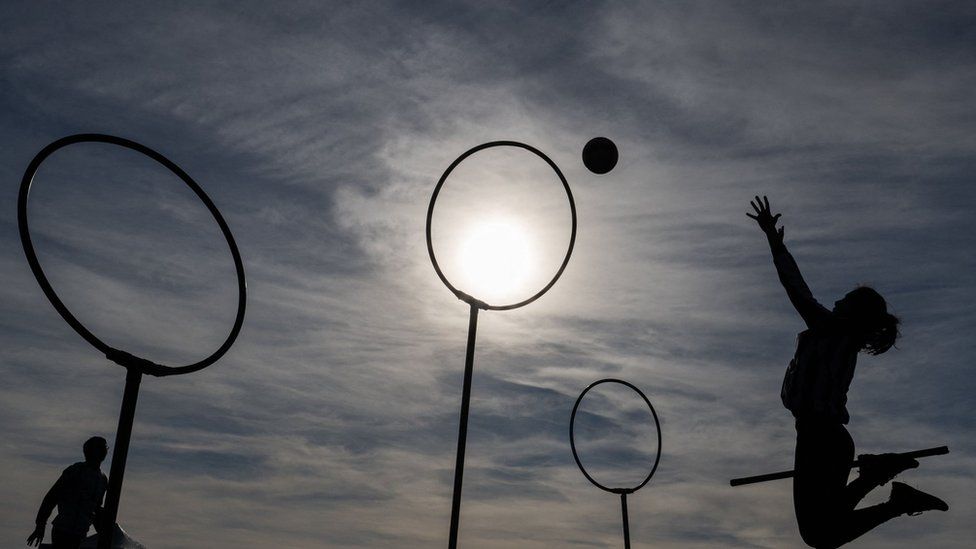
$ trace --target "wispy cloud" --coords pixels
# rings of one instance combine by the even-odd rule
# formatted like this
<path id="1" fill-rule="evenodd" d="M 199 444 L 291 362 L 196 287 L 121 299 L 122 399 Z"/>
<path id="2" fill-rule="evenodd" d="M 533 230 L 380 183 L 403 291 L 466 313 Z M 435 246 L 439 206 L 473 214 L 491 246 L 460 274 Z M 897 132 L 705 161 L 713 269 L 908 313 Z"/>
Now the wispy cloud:
<path id="1" fill-rule="evenodd" d="M 727 478 L 790 467 L 793 428 L 777 394 L 799 325 L 781 292 L 762 240 L 744 214 L 754 193 L 767 193 L 784 216 L 787 238 L 816 293 L 827 304 L 860 281 L 878 286 L 905 322 L 899 351 L 861 360 L 850 398 L 858 451 L 885 451 L 948 443 L 954 453 L 925 463 L 912 480 L 951 501 L 951 513 L 892 523 L 864 538 L 867 547 L 968 547 L 972 537 L 972 378 L 973 214 L 973 9 L 961 2 L 927 6 L 875 2 L 747 7 L 709 3 L 563 4 L 392 3 L 181 6 L 82 4 L 59 6 L 7 2 L 2 9 L 0 72 L 4 85 L 0 253 L 3 386 L 0 391 L 1 464 L 13 474 L 0 490 L 0 544 L 21 543 L 44 491 L 89 434 L 113 432 L 123 376 L 74 336 L 46 303 L 20 253 L 13 207 L 22 170 L 41 145 L 70 132 L 99 131 L 130 137 L 160 150 L 195 177 L 222 210 L 238 240 L 248 274 L 250 308 L 240 340 L 222 361 L 201 373 L 143 383 L 122 505 L 121 524 L 150 547 L 430 547 L 446 539 L 467 311 L 438 281 L 428 263 L 422 225 L 433 183 L 455 156 L 484 140 L 519 139 L 544 150 L 566 173 L 577 201 L 580 225 L 576 249 L 563 279 L 540 301 L 518 311 L 480 315 L 461 533 L 466 547 L 603 547 L 620 542 L 619 501 L 586 483 L 568 451 L 568 416 L 578 392 L 599 377 L 621 377 L 645 389 L 662 418 L 665 451 L 656 478 L 630 501 L 633 540 L 664 547 L 777 547 L 797 545 L 788 482 L 732 490 Z M 32 225 L 45 266 L 67 302 L 106 337 L 156 357 L 187 361 L 211 350 L 227 332 L 233 311 L 232 265 L 215 225 L 176 181 L 135 159 L 78 150 L 53 162 L 32 199 Z M 606 177 L 586 173 L 577 155 L 594 135 L 611 136 L 621 149 L 621 164 Z"/>

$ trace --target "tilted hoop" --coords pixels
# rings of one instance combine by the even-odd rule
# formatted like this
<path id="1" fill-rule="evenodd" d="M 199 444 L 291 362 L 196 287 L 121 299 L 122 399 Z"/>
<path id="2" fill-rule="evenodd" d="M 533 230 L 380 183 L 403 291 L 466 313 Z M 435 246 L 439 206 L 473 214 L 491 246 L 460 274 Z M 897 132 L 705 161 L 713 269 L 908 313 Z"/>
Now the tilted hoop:
<path id="1" fill-rule="evenodd" d="M 18 224 L 21 241 L 30 267 L 38 283 L 50 302 L 65 321 L 82 337 L 111 360 L 128 367 L 134 367 L 152 375 L 164 376 L 188 373 L 202 369 L 214 363 L 229 350 L 241 330 L 246 306 L 246 284 L 243 263 L 236 243 L 226 222 L 212 201 L 192 178 L 174 163 L 156 151 L 144 145 L 127 139 L 105 134 L 76 134 L 59 139 L 44 147 L 31 161 L 22 179 L 18 199 Z M 217 350 L 199 362 L 179 367 L 161 365 L 113 348 L 102 341 L 78 321 L 61 300 L 49 282 L 40 265 L 31 240 L 27 218 L 28 197 L 34 177 L 43 161 L 58 150 L 73 144 L 88 142 L 112 144 L 144 154 L 161 164 L 178 177 L 200 198 L 219 226 L 232 254 L 238 283 L 238 303 L 236 317 L 230 333 Z"/>

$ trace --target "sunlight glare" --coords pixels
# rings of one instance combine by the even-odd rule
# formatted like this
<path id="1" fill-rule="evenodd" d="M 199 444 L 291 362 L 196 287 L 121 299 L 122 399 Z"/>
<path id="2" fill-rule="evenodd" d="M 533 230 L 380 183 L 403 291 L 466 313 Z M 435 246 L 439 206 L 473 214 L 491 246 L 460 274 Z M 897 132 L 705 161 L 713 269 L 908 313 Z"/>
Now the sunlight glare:
<path id="1" fill-rule="evenodd" d="M 510 297 L 522 289 L 530 273 L 529 248 L 525 233 L 518 225 L 506 220 L 496 220 L 475 226 L 464 241 L 461 251 L 461 263 L 464 275 L 475 297 L 491 301 Z"/>

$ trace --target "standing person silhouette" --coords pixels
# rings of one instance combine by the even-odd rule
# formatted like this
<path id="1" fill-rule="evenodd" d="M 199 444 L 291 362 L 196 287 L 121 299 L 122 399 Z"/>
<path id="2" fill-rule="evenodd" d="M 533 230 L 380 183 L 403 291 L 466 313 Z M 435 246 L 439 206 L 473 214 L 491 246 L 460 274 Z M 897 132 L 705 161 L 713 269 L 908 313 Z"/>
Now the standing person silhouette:
<path id="1" fill-rule="evenodd" d="M 46 522 L 56 505 L 58 513 L 52 524 L 52 549 L 77 549 L 87 534 L 89 528 L 97 519 L 107 487 L 107 479 L 100 469 L 100 465 L 107 455 L 108 445 L 104 438 L 95 436 L 89 439 L 83 445 L 85 461 L 76 463 L 66 468 L 45 496 L 37 513 L 35 530 L 27 539 L 27 545 L 39 546 L 44 539 Z"/>
<path id="2" fill-rule="evenodd" d="M 900 514 L 915 514 L 929 510 L 948 510 L 947 504 L 940 499 L 899 482 L 893 482 L 888 502 L 860 509 L 854 508 L 869 491 L 886 483 L 904 470 L 919 466 L 916 460 L 895 454 L 863 455 L 858 478 L 847 483 L 854 458 L 854 442 L 844 425 L 850 420 L 846 407 L 848 389 L 853 378 L 858 353 L 863 351 L 876 356 L 892 347 L 897 337 L 899 320 L 888 312 L 885 300 L 873 289 L 862 285 L 848 293 L 829 310 L 816 301 L 783 241 L 784 229 L 775 227 L 781 214 L 772 215 L 768 199 L 756 197 L 751 204 L 756 214 L 745 214 L 756 221 L 767 238 L 779 278 L 791 302 L 808 327 L 798 335 L 796 352 L 787 370 L 781 392 L 782 403 L 793 413 L 797 435 L 793 489 L 796 520 L 804 543 L 818 549 L 840 547 Z"/>

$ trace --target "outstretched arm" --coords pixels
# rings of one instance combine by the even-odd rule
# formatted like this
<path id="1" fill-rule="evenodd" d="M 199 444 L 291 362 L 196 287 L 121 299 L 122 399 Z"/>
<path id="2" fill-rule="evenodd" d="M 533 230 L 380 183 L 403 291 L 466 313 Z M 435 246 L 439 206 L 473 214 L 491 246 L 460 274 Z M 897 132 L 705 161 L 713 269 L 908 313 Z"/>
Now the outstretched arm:
<path id="1" fill-rule="evenodd" d="M 37 514 L 35 522 L 35 530 L 27 539 L 27 546 L 33 545 L 39 546 L 43 540 L 47 521 L 57 504 L 64 481 L 64 475 L 63 473 L 47 493 L 43 499 Z"/>
<path id="2" fill-rule="evenodd" d="M 747 216 L 757 221 L 760 228 L 766 235 L 773 257 L 778 276 L 792 304 L 809 327 L 813 327 L 829 317 L 830 312 L 816 300 L 805 282 L 795 261 L 783 242 L 784 236 L 784 228 L 775 226 L 782 214 L 772 214 L 767 196 L 761 199 L 757 196 L 750 203 L 756 214 L 746 213 Z"/>

